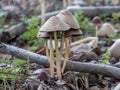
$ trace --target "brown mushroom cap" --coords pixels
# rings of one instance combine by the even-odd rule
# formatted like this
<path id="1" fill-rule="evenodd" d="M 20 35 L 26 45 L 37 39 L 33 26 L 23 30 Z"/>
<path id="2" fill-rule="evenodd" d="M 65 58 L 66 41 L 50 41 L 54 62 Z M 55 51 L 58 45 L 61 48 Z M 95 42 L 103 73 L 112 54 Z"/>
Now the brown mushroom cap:
<path id="1" fill-rule="evenodd" d="M 80 28 L 78 23 L 76 19 L 75 19 L 70 11 L 66 10 L 62 10 L 57 16 L 58 17 L 63 21 L 69 25 L 70 25 L 70 28 L 76 29 Z"/>
<path id="2" fill-rule="evenodd" d="M 66 36 L 71 36 L 75 37 L 80 36 L 82 35 L 82 31 L 79 29 L 72 29 L 72 28 L 68 31 L 66 31 L 65 36 L 68 37 Z"/>
<path id="3" fill-rule="evenodd" d="M 92 23 L 95 25 L 100 25 L 102 22 L 99 16 L 95 16 L 92 20 Z"/>
<path id="4" fill-rule="evenodd" d="M 38 74 L 37 79 L 44 81 L 49 79 L 47 72 L 43 71 L 42 71 Z"/>
<path id="5" fill-rule="evenodd" d="M 49 18 L 46 22 L 39 30 L 39 31 L 44 32 L 48 32 L 61 31 L 66 31 L 70 29 L 69 25 L 68 25 L 57 17 L 56 16 L 52 16 L 54 17 Z"/>
<path id="6" fill-rule="evenodd" d="M 52 37 L 53 38 L 54 37 L 54 33 L 52 32 L 43 32 L 39 31 L 37 35 L 37 38 L 47 38 L 45 39 Z M 57 33 L 57 37 L 60 38 L 60 36 L 58 32 Z"/>
<path id="7" fill-rule="evenodd" d="M 75 19 L 70 11 L 66 10 L 62 10 L 57 16 L 58 17 L 63 21 L 69 25 L 70 25 L 70 28 L 68 32 L 67 30 L 65 35 L 68 36 L 78 36 L 82 35 L 82 31 L 78 28 L 80 28 L 78 23 L 76 19 Z"/>
<path id="8" fill-rule="evenodd" d="M 106 35 L 110 37 L 111 36 L 115 34 L 116 32 L 116 31 L 113 26 L 109 23 L 104 23 L 101 27 L 101 28 L 97 30 L 96 34 L 98 35 L 96 36 L 105 36 Z"/>

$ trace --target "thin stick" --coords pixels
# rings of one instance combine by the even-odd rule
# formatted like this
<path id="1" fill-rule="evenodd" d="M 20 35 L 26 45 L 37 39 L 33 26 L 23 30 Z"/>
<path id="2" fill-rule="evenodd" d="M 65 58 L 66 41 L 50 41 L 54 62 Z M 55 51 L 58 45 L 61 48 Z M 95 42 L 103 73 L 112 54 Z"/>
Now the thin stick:
<path id="1" fill-rule="evenodd" d="M 22 0 L 22 7 L 25 11 L 27 7 L 27 1 L 26 0 Z"/>
<path id="2" fill-rule="evenodd" d="M 68 37 L 67 39 L 66 37 L 65 42 L 65 58 L 62 69 L 62 73 L 64 73 L 65 67 L 67 62 L 69 58 L 69 55 L 70 51 L 69 53 L 70 46 L 68 42 L 70 42 Z"/>
<path id="3" fill-rule="evenodd" d="M 65 9 L 67 7 L 67 3 L 66 0 L 63 0 L 63 8 Z"/>
<path id="4" fill-rule="evenodd" d="M 42 15 L 41 22 L 42 26 L 43 25 L 46 19 L 45 15 L 46 11 L 45 4 L 45 0 L 40 0 L 41 6 L 41 17 Z"/>
<path id="5" fill-rule="evenodd" d="M 11 5 L 11 0 L 6 1 L 8 2 L 8 5 Z M 1 0 L 1 1 L 2 1 L 3 0 Z"/>
<path id="6" fill-rule="evenodd" d="M 96 37 L 89 37 L 84 39 L 71 43 L 72 48 L 74 46 L 75 46 L 79 45 L 83 43 L 85 43 L 92 40 L 96 40 L 96 43 L 98 43 L 98 38 Z"/>
<path id="7" fill-rule="evenodd" d="M 50 37 L 50 69 L 52 76 L 54 73 L 54 54 L 53 51 L 54 53 L 53 48 L 52 37 Z"/>
<path id="8" fill-rule="evenodd" d="M 70 0 L 68 0 L 68 6 L 71 6 L 72 5 L 72 1 Z"/>
<path id="9" fill-rule="evenodd" d="M 46 38 L 46 54 L 49 62 L 50 62 L 49 55 L 48 44 L 48 40 Z"/>
<path id="10" fill-rule="evenodd" d="M 61 58 L 59 57 L 61 57 L 60 53 L 58 49 L 58 43 L 57 36 L 57 32 L 54 32 L 55 45 L 56 53 L 56 60 L 57 58 L 56 63 L 57 69 L 58 79 L 61 80 L 62 79 L 61 72 L 61 64 L 60 61 L 61 63 Z"/>

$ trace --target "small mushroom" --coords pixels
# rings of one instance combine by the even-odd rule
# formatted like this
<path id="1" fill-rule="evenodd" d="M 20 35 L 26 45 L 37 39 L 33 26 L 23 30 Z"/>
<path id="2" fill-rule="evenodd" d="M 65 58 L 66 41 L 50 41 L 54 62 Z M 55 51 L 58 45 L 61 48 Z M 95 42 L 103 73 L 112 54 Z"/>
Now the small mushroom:
<path id="1" fill-rule="evenodd" d="M 37 74 L 37 79 L 42 80 L 40 81 L 45 81 L 49 79 L 47 72 L 42 70 L 43 71 L 39 72 L 38 76 Z"/>
<path id="2" fill-rule="evenodd" d="M 62 79 L 62 76 L 61 76 L 61 58 L 62 58 L 62 55 L 63 53 L 61 51 L 63 47 L 64 44 L 64 32 L 70 29 L 69 25 L 67 24 L 61 20 L 58 17 L 54 16 L 48 19 L 47 21 L 44 23 L 44 25 L 39 29 L 38 35 L 36 36 L 41 37 L 41 36 L 43 37 L 42 35 L 41 35 L 42 33 L 41 32 L 43 32 L 44 35 L 47 35 L 47 36 L 44 36 L 44 38 L 46 38 L 46 53 L 47 53 L 47 57 L 48 57 L 50 64 L 50 71 L 51 71 L 51 74 L 54 74 L 54 67 L 53 66 L 54 66 L 54 50 L 53 50 L 53 44 L 54 44 L 55 47 L 56 59 L 57 61 L 56 61 L 56 66 L 57 66 L 57 74 L 58 74 L 58 78 L 60 80 Z M 48 51 L 48 42 L 50 41 L 50 45 L 49 46 L 50 46 L 50 48 L 49 47 L 50 51 Z M 60 48 L 59 48 L 59 42 L 62 42 L 60 43 Z M 53 39 L 54 39 L 54 43 L 53 43 Z M 48 33 L 50 36 L 48 36 Z M 52 34 L 50 35 L 51 32 Z M 48 41 L 48 40 L 50 40 Z M 46 37 L 47 37 L 47 38 Z"/>
<path id="3" fill-rule="evenodd" d="M 96 27 L 101 26 L 102 22 L 102 21 L 99 16 L 95 16 L 92 20 L 92 24 L 96 26 Z"/>
<path id="4" fill-rule="evenodd" d="M 109 23 L 102 23 L 101 19 L 99 19 L 101 18 L 97 16 L 93 18 L 92 23 L 96 28 L 96 36 L 106 36 L 110 37 L 114 35 L 116 32 L 116 31 L 113 26 Z"/>
<path id="5" fill-rule="evenodd" d="M 83 35 L 82 34 L 82 33 L 80 29 L 78 28 L 80 28 L 78 23 L 76 19 L 75 19 L 70 11 L 66 10 L 62 10 L 57 16 L 58 17 L 63 21 L 69 25 L 70 25 L 70 29 L 69 30 L 65 32 L 65 37 L 69 37 L 67 38 L 65 38 L 65 60 L 63 64 L 62 72 L 63 74 L 66 64 L 67 60 L 69 59 L 69 55 L 70 51 L 68 50 L 70 50 L 71 40 L 71 36 L 74 37 Z"/>
<path id="6" fill-rule="evenodd" d="M 119 39 L 117 40 L 116 40 L 112 46 L 111 46 L 109 50 L 111 55 L 112 56 L 116 58 L 120 58 L 120 49 L 119 51 L 120 45 L 120 39 Z"/>
<path id="7" fill-rule="evenodd" d="M 110 37 L 114 35 L 116 32 L 116 31 L 113 26 L 109 23 L 106 23 L 102 24 L 102 26 L 97 30 L 96 31 L 96 35 L 99 36 L 106 36 Z"/>

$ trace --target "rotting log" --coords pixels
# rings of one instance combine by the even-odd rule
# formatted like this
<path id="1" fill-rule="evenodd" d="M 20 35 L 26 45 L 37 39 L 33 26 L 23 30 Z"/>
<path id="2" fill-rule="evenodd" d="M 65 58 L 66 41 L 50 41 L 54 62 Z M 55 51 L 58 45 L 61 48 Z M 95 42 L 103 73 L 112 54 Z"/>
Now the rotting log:
<path id="1" fill-rule="evenodd" d="M 114 66 L 120 68 L 120 62 L 118 62 L 114 64 Z"/>
<path id="2" fill-rule="evenodd" d="M 86 63 L 80 62 L 68 61 L 66 66 L 66 70 L 73 71 L 88 73 L 101 74 L 103 75 L 112 77 L 116 79 L 120 80 L 120 70 L 119 68 L 107 65 L 96 64 Z M 37 63 L 45 66 L 49 66 L 49 63 L 46 56 L 43 56 L 29 51 L 13 46 L 5 44 L 0 44 L 0 53 L 9 54 L 10 54 L 14 56 L 17 58 L 19 58 L 25 60 L 29 60 L 31 62 Z"/>
<path id="3" fill-rule="evenodd" d="M 11 40 L 18 37 L 23 34 L 26 30 L 25 29 L 26 25 L 22 23 L 20 23 L 11 27 L 5 31 L 1 31 L 0 34 L 0 42 L 3 42 L 7 43 Z"/>
<path id="4" fill-rule="evenodd" d="M 73 7 L 67 9 L 70 10 L 72 13 L 78 10 L 82 10 L 84 15 L 84 16 L 91 17 L 102 14 L 107 13 L 108 14 L 116 12 L 119 12 L 120 10 L 120 6 L 89 6 L 85 7 L 77 7 L 73 8 Z M 13 26 L 7 30 L 3 32 L 0 32 L 0 42 L 5 42 L 6 44 L 8 40 L 9 42 L 9 39 L 13 38 L 17 36 L 17 37 L 24 33 L 26 30 L 25 29 L 28 22 L 29 21 L 24 22 L 26 23 L 26 25 L 22 23 L 18 24 L 14 26 Z M 46 19 L 50 18 L 52 16 L 56 15 L 61 11 L 56 11 L 52 12 L 46 14 Z M 42 15 L 38 16 L 39 22 L 41 20 L 41 16 Z M 7 32 L 9 33 L 6 33 Z"/>
<path id="5" fill-rule="evenodd" d="M 71 7 L 71 6 L 66 9 L 70 10 L 73 14 L 75 11 L 82 10 L 84 15 L 84 16 L 88 17 L 92 17 L 97 16 L 103 14 L 109 14 L 113 13 L 118 12 L 120 11 L 120 6 L 91 6 L 77 7 Z M 56 11 L 48 13 L 47 12 L 46 17 L 47 19 L 51 17 L 52 16 L 56 15 L 61 11 Z M 41 16 L 38 16 L 39 19 L 41 19 Z"/>

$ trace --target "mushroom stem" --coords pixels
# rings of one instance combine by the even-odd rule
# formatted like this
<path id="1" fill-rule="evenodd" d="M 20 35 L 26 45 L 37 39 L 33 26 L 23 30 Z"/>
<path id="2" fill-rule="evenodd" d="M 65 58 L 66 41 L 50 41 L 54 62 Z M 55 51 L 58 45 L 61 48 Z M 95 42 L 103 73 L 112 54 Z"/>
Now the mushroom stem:
<path id="1" fill-rule="evenodd" d="M 61 41 L 60 52 L 63 52 L 64 48 L 64 39 L 65 41 L 64 36 L 64 32 L 62 32 L 62 37 Z M 64 53 L 61 53 L 61 58 L 63 54 Z"/>
<path id="2" fill-rule="evenodd" d="M 56 53 L 56 63 L 57 69 L 58 79 L 61 80 L 62 79 L 61 72 L 61 58 L 60 51 L 58 49 L 58 45 L 57 32 L 54 32 L 55 45 Z"/>
<path id="3" fill-rule="evenodd" d="M 49 62 L 50 62 L 49 55 L 48 44 L 48 40 L 46 38 L 46 54 Z"/>
<path id="4" fill-rule="evenodd" d="M 42 26 L 43 25 L 45 21 L 46 17 L 45 16 L 46 9 L 45 8 L 45 0 L 40 0 L 41 6 L 41 17 L 42 15 L 41 22 Z"/>
<path id="5" fill-rule="evenodd" d="M 62 69 L 62 73 L 64 73 L 65 67 L 67 62 L 69 58 L 69 54 L 70 44 L 70 40 L 71 39 L 67 38 L 65 40 L 65 58 Z"/>
<path id="6" fill-rule="evenodd" d="M 54 73 L 54 54 L 53 51 L 54 53 L 53 48 L 52 37 L 50 37 L 50 71 L 52 76 Z"/>

